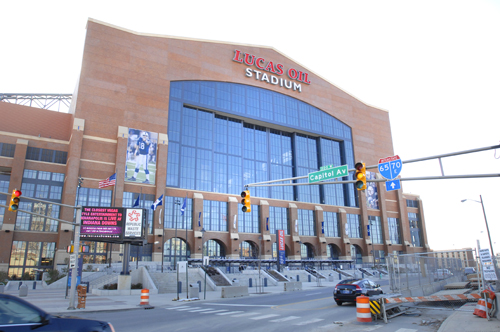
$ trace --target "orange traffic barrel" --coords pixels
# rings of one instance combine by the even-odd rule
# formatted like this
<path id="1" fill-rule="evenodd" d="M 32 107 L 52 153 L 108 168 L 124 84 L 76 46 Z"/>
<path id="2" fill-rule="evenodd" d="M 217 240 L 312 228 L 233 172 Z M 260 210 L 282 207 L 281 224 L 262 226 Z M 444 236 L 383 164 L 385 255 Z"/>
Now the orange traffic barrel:
<path id="1" fill-rule="evenodd" d="M 363 295 L 356 297 L 357 318 L 357 322 L 372 322 L 372 319 L 370 309 L 370 302 L 369 297 L 367 297 Z"/>
<path id="2" fill-rule="evenodd" d="M 141 293 L 140 305 L 149 305 L 149 289 L 143 289 L 142 288 Z"/>

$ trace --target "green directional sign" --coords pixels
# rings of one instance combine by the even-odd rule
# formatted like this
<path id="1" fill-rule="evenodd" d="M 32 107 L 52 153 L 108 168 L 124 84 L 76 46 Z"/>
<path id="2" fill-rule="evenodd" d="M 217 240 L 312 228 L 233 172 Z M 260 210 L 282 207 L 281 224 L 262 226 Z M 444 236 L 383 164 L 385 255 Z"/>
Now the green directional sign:
<path id="1" fill-rule="evenodd" d="M 339 166 L 334 168 L 332 164 L 328 166 L 323 166 L 320 171 L 314 172 L 308 174 L 308 182 L 311 183 L 323 181 L 332 179 L 340 177 L 348 176 L 348 166 L 346 165 Z"/>

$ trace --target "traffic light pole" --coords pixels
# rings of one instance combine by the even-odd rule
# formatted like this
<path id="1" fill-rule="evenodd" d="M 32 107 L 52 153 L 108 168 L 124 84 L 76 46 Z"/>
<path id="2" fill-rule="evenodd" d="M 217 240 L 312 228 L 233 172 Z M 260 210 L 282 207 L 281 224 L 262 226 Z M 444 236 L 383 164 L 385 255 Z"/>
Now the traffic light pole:
<path id="1" fill-rule="evenodd" d="M 74 236 L 74 246 L 76 253 L 76 264 L 73 265 L 72 272 L 71 284 L 70 293 L 70 300 L 68 310 L 75 310 L 74 302 L 75 303 L 76 284 L 78 272 L 77 270 L 79 265 L 78 262 L 79 257 L 80 238 L 81 216 L 82 211 L 81 206 L 77 206 L 76 217 Z"/>
<path id="2" fill-rule="evenodd" d="M 56 205 L 69 208 L 76 209 L 76 221 L 72 222 L 32 212 L 18 209 L 14 212 L 20 212 L 44 218 L 46 218 L 60 222 L 70 224 L 75 226 L 74 239 L 73 241 L 76 252 L 77 262 L 78 263 L 80 236 L 81 215 L 82 207 L 80 206 L 75 206 L 58 203 L 31 198 L 22 196 L 22 199 L 26 199 L 38 202 Z M 74 304 L 75 302 L 76 284 L 77 270 L 78 264 L 74 264 L 76 265 L 72 268 L 72 275 L 70 295 L 70 300 L 68 310 L 75 310 Z M 0 192 L 0 194 L 5 195 L 11 195 L 7 193 Z M 0 206 L 8 208 L 9 207 L 0 203 Z"/>

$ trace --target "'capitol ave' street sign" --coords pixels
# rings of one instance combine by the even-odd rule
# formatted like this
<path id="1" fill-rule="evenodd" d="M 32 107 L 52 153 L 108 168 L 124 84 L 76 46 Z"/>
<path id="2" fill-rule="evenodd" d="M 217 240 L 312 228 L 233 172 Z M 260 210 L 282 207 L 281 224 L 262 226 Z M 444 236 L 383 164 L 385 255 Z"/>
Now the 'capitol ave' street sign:
<path id="1" fill-rule="evenodd" d="M 308 182 L 311 183 L 329 180 L 340 177 L 348 176 L 348 166 L 346 165 L 339 166 L 334 168 L 332 164 L 328 166 L 323 166 L 320 171 L 314 172 L 308 174 Z"/>

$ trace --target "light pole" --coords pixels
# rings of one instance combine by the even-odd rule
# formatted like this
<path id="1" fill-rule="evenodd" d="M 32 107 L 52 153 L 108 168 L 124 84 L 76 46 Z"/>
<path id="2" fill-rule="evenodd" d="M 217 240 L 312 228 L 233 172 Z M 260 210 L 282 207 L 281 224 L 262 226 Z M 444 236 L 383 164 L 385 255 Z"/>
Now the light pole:
<path id="1" fill-rule="evenodd" d="M 487 231 L 488 238 L 490 246 L 491 254 L 494 266 L 495 272 L 497 276 L 498 279 L 499 275 L 496 258 L 495 253 L 494 254 L 491 238 L 489 228 L 485 212 L 484 204 L 482 198 L 481 194 L 480 196 L 480 201 L 473 200 L 471 199 L 465 199 L 460 201 L 462 202 L 469 201 L 473 201 L 481 204 L 482 206 L 483 213 Z"/>
<path id="2" fill-rule="evenodd" d="M 203 270 L 205 275 L 204 280 L 204 301 L 206 298 L 206 272 L 204 268 L 204 236 L 205 232 L 206 232 L 204 228 L 201 229 L 202 237 L 202 270 Z"/>
<path id="3" fill-rule="evenodd" d="M 175 211 L 176 209 L 174 207 L 174 212 L 175 230 L 175 235 L 174 240 L 175 244 L 174 253 L 174 269 L 177 270 L 176 266 L 177 256 L 177 249 L 178 245 L 177 238 L 177 215 Z M 177 198 L 174 202 L 175 205 L 180 205 L 180 200 L 178 199 Z"/>

